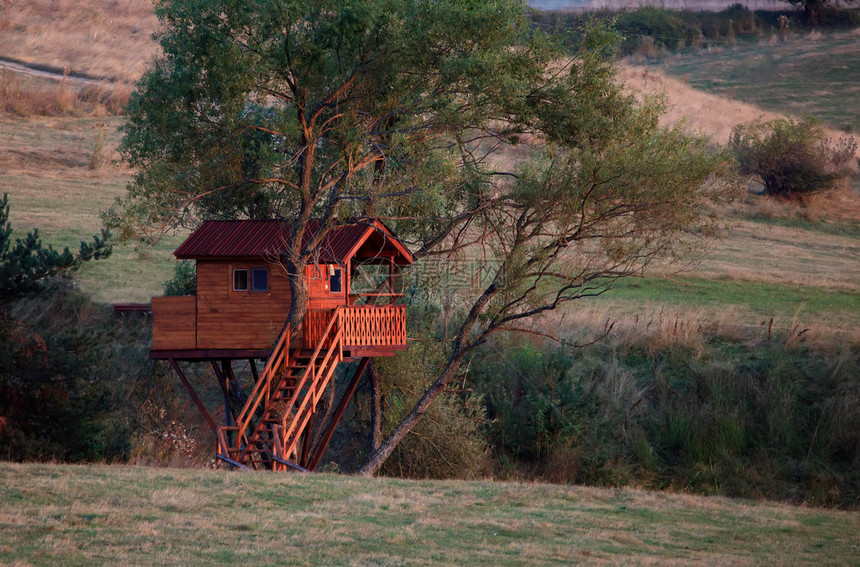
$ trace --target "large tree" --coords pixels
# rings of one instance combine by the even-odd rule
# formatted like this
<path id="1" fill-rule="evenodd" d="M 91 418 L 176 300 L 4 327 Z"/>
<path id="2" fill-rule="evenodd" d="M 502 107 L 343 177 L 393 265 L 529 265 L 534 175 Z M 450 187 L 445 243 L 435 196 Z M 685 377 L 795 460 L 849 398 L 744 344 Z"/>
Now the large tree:
<path id="1" fill-rule="evenodd" d="M 701 207 L 722 160 L 707 149 L 705 141 L 658 125 L 660 106 L 654 101 L 638 103 L 616 82 L 613 64 L 615 35 L 598 26 L 583 30 L 573 57 L 562 50 L 563 41 L 528 27 L 521 3 L 508 0 L 408 0 L 302 1 L 162 0 L 158 5 L 163 53 L 143 78 L 132 101 L 123 152 L 138 172 L 127 196 L 107 218 L 127 236 L 149 238 L 175 225 L 195 226 L 203 217 L 279 217 L 291 221 L 292 235 L 284 251 L 293 294 L 291 322 L 302 320 L 306 291 L 301 267 L 319 251 L 325 232 L 352 218 L 381 217 L 412 245 L 416 257 L 450 261 L 480 257 L 484 263 L 483 285 L 465 298 L 454 339 L 447 345 L 448 363 L 395 432 L 376 451 L 362 472 L 372 475 L 458 371 L 465 357 L 498 330 L 525 330 L 536 317 L 580 297 L 602 293 L 617 278 L 641 273 L 656 259 L 671 257 L 713 226 Z M 322 231 L 303 239 L 312 218 L 322 219 Z"/>

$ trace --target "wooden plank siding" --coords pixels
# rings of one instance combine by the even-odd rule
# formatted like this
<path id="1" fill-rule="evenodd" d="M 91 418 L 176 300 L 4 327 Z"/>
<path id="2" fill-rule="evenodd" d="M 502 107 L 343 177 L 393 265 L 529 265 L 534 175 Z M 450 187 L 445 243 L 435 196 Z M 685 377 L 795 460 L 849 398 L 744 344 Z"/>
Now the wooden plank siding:
<path id="1" fill-rule="evenodd" d="M 152 315 L 153 321 L 152 350 L 187 349 L 196 349 L 196 298 L 192 296 L 179 296 L 177 297 L 152 297 Z"/>
<path id="2" fill-rule="evenodd" d="M 267 266 L 260 262 L 221 261 L 197 260 L 197 349 L 244 349 L 269 348 L 280 333 L 288 315 L 290 306 L 290 296 L 289 281 L 285 272 L 278 266 L 269 266 L 269 292 L 233 291 L 233 270 Z"/>
<path id="3" fill-rule="evenodd" d="M 260 261 L 197 260 L 197 296 L 153 298 L 153 351 L 244 351 L 269 349 L 280 334 L 290 309 L 289 279 L 283 269 L 269 264 L 269 288 L 267 292 L 233 291 L 233 270 L 267 266 Z M 401 305 L 373 306 L 348 306 L 350 283 L 348 266 L 322 264 L 307 266 L 305 272 L 308 284 L 308 310 L 301 335 L 295 339 L 294 348 L 312 348 L 317 345 L 321 334 L 339 307 L 344 346 L 399 350 L 406 346 L 405 308 Z M 331 266 L 342 270 L 342 288 L 340 292 L 329 291 Z"/>

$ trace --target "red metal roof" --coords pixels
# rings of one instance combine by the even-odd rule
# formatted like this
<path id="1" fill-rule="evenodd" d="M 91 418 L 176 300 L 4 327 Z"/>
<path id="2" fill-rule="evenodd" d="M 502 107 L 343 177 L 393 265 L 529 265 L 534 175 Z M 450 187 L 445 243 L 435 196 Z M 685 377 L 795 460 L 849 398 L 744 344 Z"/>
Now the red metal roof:
<path id="1" fill-rule="evenodd" d="M 206 221 L 181 244 L 174 254 L 179 259 L 207 259 L 233 257 L 278 257 L 289 241 L 290 226 L 286 221 L 274 220 L 228 220 L 224 221 Z M 369 223 L 358 223 L 335 228 L 326 235 L 320 248 L 319 261 L 323 263 L 339 262 L 345 264 L 376 231 L 386 236 L 382 245 L 389 244 L 395 248 L 404 261 L 411 263 L 413 258 L 409 252 L 379 220 Z M 319 230 L 319 223 L 311 221 L 303 241 L 308 242 Z"/>

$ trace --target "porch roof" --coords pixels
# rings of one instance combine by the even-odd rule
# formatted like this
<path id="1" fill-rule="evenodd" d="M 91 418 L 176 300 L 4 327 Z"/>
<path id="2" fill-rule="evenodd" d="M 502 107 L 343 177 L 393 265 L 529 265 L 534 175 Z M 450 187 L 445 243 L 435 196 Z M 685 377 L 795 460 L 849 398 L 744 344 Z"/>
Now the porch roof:
<path id="1" fill-rule="evenodd" d="M 281 256 L 289 241 L 291 226 L 288 222 L 279 220 L 225 220 L 221 221 L 206 221 L 184 241 L 173 254 L 180 259 L 207 259 L 247 257 L 277 258 Z M 361 250 L 362 256 L 375 255 L 394 256 L 396 263 L 411 264 L 413 260 L 411 253 L 381 221 L 374 219 L 340 226 L 327 233 L 320 247 L 319 256 L 313 260 L 322 263 L 346 263 Z M 308 243 L 320 230 L 320 223 L 312 220 L 303 238 L 303 244 Z"/>

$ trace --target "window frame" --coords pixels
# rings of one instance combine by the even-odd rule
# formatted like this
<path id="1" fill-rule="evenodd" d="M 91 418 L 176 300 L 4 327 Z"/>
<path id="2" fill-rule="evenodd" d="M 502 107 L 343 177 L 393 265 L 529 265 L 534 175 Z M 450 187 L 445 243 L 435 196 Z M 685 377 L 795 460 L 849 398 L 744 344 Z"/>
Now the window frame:
<path id="1" fill-rule="evenodd" d="M 231 267 L 232 275 L 231 288 L 233 292 L 240 293 L 270 293 L 271 289 L 271 272 L 269 266 L 257 266 L 251 265 L 242 267 Z M 265 272 L 265 289 L 255 289 L 255 283 L 256 279 L 254 273 Z M 237 274 L 244 273 L 245 287 L 237 287 Z"/>
<path id="2" fill-rule="evenodd" d="M 249 287 L 248 291 L 251 293 L 268 293 L 270 290 L 270 271 L 268 266 L 253 266 L 249 268 Z M 255 283 L 257 279 L 253 276 L 258 272 L 262 272 L 265 273 L 266 284 L 265 289 L 256 289 Z"/>
<path id="3" fill-rule="evenodd" d="M 232 268 L 232 278 L 231 287 L 233 292 L 248 292 L 250 288 L 250 272 L 248 268 Z M 237 282 L 237 274 L 244 271 L 245 277 L 245 288 L 239 288 L 236 286 Z"/>
<path id="4" fill-rule="evenodd" d="M 328 285 L 328 289 L 329 293 L 336 294 L 342 294 L 344 288 L 343 273 L 343 269 L 340 267 L 334 267 L 330 269 Z M 340 289 L 339 288 L 336 292 L 333 288 L 333 281 L 338 281 Z M 334 278 L 338 275 L 337 279 Z"/>

